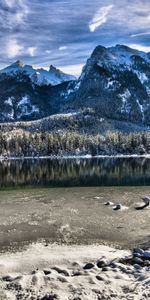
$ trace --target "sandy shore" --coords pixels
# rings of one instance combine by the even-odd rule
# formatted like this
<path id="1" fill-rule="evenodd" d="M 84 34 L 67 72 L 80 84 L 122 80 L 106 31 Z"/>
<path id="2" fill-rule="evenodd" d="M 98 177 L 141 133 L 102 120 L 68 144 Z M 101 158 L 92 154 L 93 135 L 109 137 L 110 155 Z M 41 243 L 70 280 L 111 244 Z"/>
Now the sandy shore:
<path id="1" fill-rule="evenodd" d="M 5 191 L 0 192 L 0 265 L 0 300 L 51 300 L 55 299 L 66 300 L 109 300 L 114 299 L 141 300 L 150 299 L 150 257 L 141 261 L 141 253 L 133 258 L 132 247 L 150 248 L 149 229 L 149 207 L 141 211 L 136 210 L 134 206 L 142 204 L 141 198 L 145 195 L 149 195 L 149 187 L 91 187 L 85 188 L 39 189 Z M 104 206 L 105 201 L 111 201 L 115 204 L 120 203 L 124 209 L 115 212 L 112 205 Z"/>
<path id="2" fill-rule="evenodd" d="M 146 266 L 140 266 L 140 264 L 134 263 L 125 264 L 124 261 L 131 256 L 131 251 L 117 250 L 113 248 L 105 246 L 66 246 L 50 245 L 46 247 L 42 244 L 38 243 L 29 246 L 25 251 L 12 254 L 6 253 L 0 256 L 0 278 L 1 282 L 0 293 L 0 299 L 16 300 L 14 299 L 22 300 L 26 299 L 31 300 L 50 300 L 54 299 L 67 300 L 101 300 L 122 299 L 135 300 L 150 299 L 150 291 L 149 287 L 150 281 L 150 267 Z"/>

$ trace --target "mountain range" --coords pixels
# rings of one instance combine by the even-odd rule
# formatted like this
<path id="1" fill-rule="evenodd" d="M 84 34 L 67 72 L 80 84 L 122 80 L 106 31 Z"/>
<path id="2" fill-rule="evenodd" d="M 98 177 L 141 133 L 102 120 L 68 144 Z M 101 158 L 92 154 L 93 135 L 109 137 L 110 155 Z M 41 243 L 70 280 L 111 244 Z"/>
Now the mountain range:
<path id="1" fill-rule="evenodd" d="M 97 118 L 101 118 L 118 121 L 133 123 L 143 126 L 150 126 L 150 53 L 146 53 L 128 47 L 123 45 L 115 45 L 117 46 L 107 48 L 102 46 L 97 46 L 83 68 L 81 75 L 78 79 L 73 76 L 64 73 L 52 66 L 51 65 L 49 71 L 42 69 L 35 69 L 31 66 L 25 65 L 19 61 L 11 65 L 0 71 L 0 121 L 4 122 L 28 120 L 34 120 L 46 117 L 54 114 L 67 113 L 73 114 L 84 111 L 85 109 L 92 110 Z"/>

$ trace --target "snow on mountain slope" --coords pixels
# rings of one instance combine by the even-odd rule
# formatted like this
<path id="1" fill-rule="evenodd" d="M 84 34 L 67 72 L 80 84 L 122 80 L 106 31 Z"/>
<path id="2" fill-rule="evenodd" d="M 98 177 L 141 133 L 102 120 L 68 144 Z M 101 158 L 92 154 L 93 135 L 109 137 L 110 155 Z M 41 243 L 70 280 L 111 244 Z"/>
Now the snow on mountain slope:
<path id="1" fill-rule="evenodd" d="M 62 83 L 62 82 L 74 80 L 76 79 L 75 76 L 69 75 L 64 73 L 58 69 L 57 69 L 51 65 L 49 71 L 46 70 L 41 68 L 39 69 L 34 69 L 32 66 L 28 65 L 24 65 L 21 61 L 17 61 L 11 65 L 1 70 L 0 69 L 0 74 L 6 74 L 11 76 L 15 76 L 20 73 L 29 76 L 33 83 L 39 85 L 39 86 L 46 85 L 52 85 L 54 86 Z"/>
<path id="2" fill-rule="evenodd" d="M 72 91 L 70 98 L 69 107 L 73 109 L 87 107 L 95 109 L 96 113 L 103 117 L 103 116 L 119 120 L 123 120 L 136 123 L 150 124 L 150 53 L 146 53 L 128 47 L 123 45 L 115 45 L 117 46 L 107 48 L 102 46 L 97 46 L 85 65 L 76 85 L 80 87 L 76 90 Z M 71 107 L 70 103 L 73 103 Z"/>
<path id="3" fill-rule="evenodd" d="M 106 65 L 107 67 L 116 68 L 120 67 L 128 69 L 132 68 L 135 62 L 135 58 L 140 58 L 146 62 L 144 63 L 150 63 L 150 57 L 149 53 L 145 53 L 141 51 L 133 49 L 123 45 L 115 45 L 117 46 L 107 48 L 100 46 L 96 47 L 93 53 L 93 56 L 99 56 L 98 66 Z"/>
<path id="4" fill-rule="evenodd" d="M 131 122 L 148 126 L 150 126 L 150 53 L 145 53 L 128 47 L 123 45 L 115 45 L 117 46 L 108 48 L 101 46 L 97 46 L 88 60 L 79 79 L 75 80 L 75 76 L 70 76 L 51 66 L 49 71 L 42 69 L 36 69 L 29 65 L 25 65 L 19 61 L 0 71 L 0 82 L 1 86 L 0 93 L 0 120 L 4 121 L 11 120 L 34 120 L 54 114 L 67 113 L 79 111 L 85 109 L 92 109 L 99 118 L 108 118 L 119 121 Z"/>
<path id="5" fill-rule="evenodd" d="M 18 120 L 23 116 L 25 117 L 30 116 L 34 113 L 39 113 L 39 108 L 35 105 L 32 104 L 30 98 L 26 95 L 20 99 L 17 104 L 14 97 L 10 97 L 4 101 L 4 103 L 6 106 L 6 111 L 2 113 L 3 117 L 12 121 L 16 119 Z M 15 111 L 17 107 L 17 116 L 15 116 Z"/>

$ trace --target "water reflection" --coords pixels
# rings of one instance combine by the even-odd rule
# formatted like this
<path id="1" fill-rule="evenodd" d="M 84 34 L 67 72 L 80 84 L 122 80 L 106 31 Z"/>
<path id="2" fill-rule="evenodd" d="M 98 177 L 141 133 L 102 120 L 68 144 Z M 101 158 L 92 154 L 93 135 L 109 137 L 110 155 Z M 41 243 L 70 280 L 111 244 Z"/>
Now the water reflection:
<path id="1" fill-rule="evenodd" d="M 79 159 L 69 160 L 22 160 L 6 161 L 0 162 L 0 188 L 12 187 L 40 187 L 75 186 L 106 186 L 121 185 L 125 186 L 132 185 L 150 185 L 150 159 L 146 158 L 101 158 L 99 159 L 85 159 L 77 160 Z"/>

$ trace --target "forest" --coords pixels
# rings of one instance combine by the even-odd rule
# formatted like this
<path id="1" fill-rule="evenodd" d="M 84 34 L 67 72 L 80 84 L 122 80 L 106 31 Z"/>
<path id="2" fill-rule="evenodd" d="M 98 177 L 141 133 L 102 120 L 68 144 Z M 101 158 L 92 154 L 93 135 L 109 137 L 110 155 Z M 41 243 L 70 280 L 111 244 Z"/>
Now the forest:
<path id="1" fill-rule="evenodd" d="M 139 154 L 141 155 L 150 153 L 150 132 L 136 133 L 109 132 L 104 135 L 100 134 L 94 135 L 90 135 L 82 134 L 74 132 L 68 133 L 50 133 L 46 132 L 38 133 L 33 133 L 26 131 L 21 132 L 0 132 L 0 157 L 26 157 L 49 156 L 86 155 L 88 154 L 93 156 L 102 155 L 108 155 L 127 154 L 125 155 Z"/>

